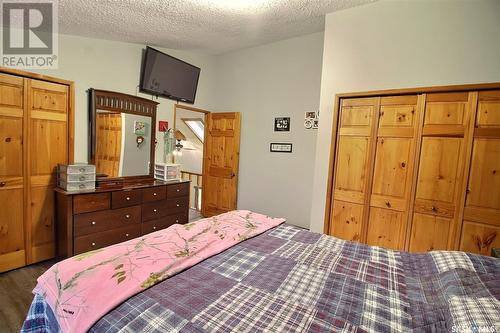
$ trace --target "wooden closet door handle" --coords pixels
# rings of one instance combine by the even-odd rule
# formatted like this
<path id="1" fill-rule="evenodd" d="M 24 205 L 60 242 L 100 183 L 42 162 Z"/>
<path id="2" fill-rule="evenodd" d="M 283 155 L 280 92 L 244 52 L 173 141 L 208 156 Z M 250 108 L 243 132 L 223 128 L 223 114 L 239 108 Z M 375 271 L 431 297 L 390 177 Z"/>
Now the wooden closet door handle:
<path id="1" fill-rule="evenodd" d="M 6 182 L 2 181 L 1 183 L 0 181 L 0 187 L 2 187 L 6 186 Z"/>

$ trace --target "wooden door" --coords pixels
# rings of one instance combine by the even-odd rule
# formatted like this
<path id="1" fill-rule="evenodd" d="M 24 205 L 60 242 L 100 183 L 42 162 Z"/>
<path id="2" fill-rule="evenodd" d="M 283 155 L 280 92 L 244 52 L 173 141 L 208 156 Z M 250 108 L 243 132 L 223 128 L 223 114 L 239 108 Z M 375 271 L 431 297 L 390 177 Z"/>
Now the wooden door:
<path id="1" fill-rule="evenodd" d="M 410 251 L 423 251 L 453 249 L 454 245 L 454 235 L 459 225 L 459 215 L 462 209 L 461 204 L 462 188 L 465 176 L 465 157 L 467 137 L 470 131 L 468 129 L 471 118 L 472 93 L 464 92 L 456 93 L 435 93 L 426 95 L 422 134 L 414 208 L 414 212 L 409 247 Z M 432 233 L 428 229 L 439 231 Z"/>
<path id="2" fill-rule="evenodd" d="M 478 92 L 477 112 L 472 143 L 472 150 L 466 200 L 464 214 L 464 220 L 460 240 L 460 250 L 487 255 L 491 255 L 491 248 L 500 246 L 500 116 L 500 90 Z"/>
<path id="3" fill-rule="evenodd" d="M 368 218 L 367 201 L 371 175 L 373 154 L 373 133 L 376 119 L 375 114 L 378 107 L 379 98 L 362 98 L 358 99 L 341 99 L 338 131 L 333 191 L 330 219 L 329 234 L 339 238 L 355 241 L 364 241 L 363 236 L 365 229 L 364 221 Z"/>
<path id="4" fill-rule="evenodd" d="M 237 205 L 237 194 L 240 138 L 240 113 L 235 112 L 233 113 L 210 113 L 206 116 L 205 135 L 205 145 L 203 155 L 203 184 L 204 182 L 202 205 L 202 215 L 207 217 L 219 214 L 236 209 Z"/>
<path id="5" fill-rule="evenodd" d="M 367 239 L 368 244 L 394 249 L 404 249 L 410 201 L 415 164 L 415 145 L 418 126 L 418 102 L 419 98 L 417 95 L 381 97 L 376 146 L 374 172 L 370 200 L 370 212 L 368 224 Z"/>
<path id="6" fill-rule="evenodd" d="M 0 74 L 0 272 L 20 267 L 25 265 L 24 216 L 24 169 L 23 156 L 24 152 L 23 141 L 24 119 L 24 85 L 23 78 L 4 74 Z"/>
<path id="7" fill-rule="evenodd" d="M 55 257 L 55 243 L 54 188 L 56 184 L 56 168 L 58 163 L 67 164 L 69 155 L 68 138 L 68 124 L 69 94 L 68 86 L 35 80 L 27 80 L 27 109 L 28 139 L 27 166 L 26 170 L 29 184 L 28 189 L 27 223 L 28 229 L 26 234 L 27 244 L 31 251 L 27 251 L 27 263 L 33 263 Z"/>
<path id="8" fill-rule="evenodd" d="M 96 143 L 97 141 L 95 156 L 96 172 L 99 174 L 103 174 L 109 177 L 120 177 L 120 165 L 122 137 L 122 118 L 121 113 L 105 112 L 96 112 Z"/>

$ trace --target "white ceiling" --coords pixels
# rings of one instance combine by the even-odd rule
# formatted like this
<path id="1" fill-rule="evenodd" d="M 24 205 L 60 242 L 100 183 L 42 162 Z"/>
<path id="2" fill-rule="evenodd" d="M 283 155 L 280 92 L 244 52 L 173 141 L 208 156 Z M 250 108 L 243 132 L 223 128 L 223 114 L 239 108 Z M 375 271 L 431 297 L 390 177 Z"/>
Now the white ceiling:
<path id="1" fill-rule="evenodd" d="M 151 45 L 177 49 L 184 49 L 216 54 L 253 46 L 324 30 L 324 14 L 371 2 L 375 0 L 139 0 L 59 0 L 59 29 L 60 33 Z"/>

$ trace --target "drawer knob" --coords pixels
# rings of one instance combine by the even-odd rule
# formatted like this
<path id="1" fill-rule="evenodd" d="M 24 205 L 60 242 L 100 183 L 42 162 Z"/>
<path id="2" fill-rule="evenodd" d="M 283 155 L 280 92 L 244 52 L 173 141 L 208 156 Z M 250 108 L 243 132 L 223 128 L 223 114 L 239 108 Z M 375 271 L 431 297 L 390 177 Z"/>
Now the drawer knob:
<path id="1" fill-rule="evenodd" d="M 157 196 L 157 193 L 155 192 L 154 191 L 153 196 Z"/>
<path id="2" fill-rule="evenodd" d="M 176 192 L 180 192 L 180 189 L 177 189 Z"/>
<path id="3" fill-rule="evenodd" d="M 180 221 L 177 219 L 174 221 L 177 223 Z"/>
<path id="4" fill-rule="evenodd" d="M 85 172 L 85 168 L 81 168 L 78 170 L 82 173 Z"/>
<path id="5" fill-rule="evenodd" d="M 93 241 L 91 244 L 92 247 L 95 247 L 96 245 L 95 241 L 94 243 Z"/>
<path id="6" fill-rule="evenodd" d="M 124 235 L 127 237 L 129 237 L 129 234 L 127 233 Z"/>
<path id="7" fill-rule="evenodd" d="M 126 219 L 129 219 L 130 217 L 129 213 L 128 215 L 127 213 L 125 216 Z"/>
<path id="8" fill-rule="evenodd" d="M 180 204 L 176 204 L 176 207 L 180 207 Z"/>
<path id="9" fill-rule="evenodd" d="M 96 223 L 97 222 L 93 221 L 92 220 L 91 225 L 96 225 Z"/>
<path id="10" fill-rule="evenodd" d="M 153 226 L 153 230 L 156 230 L 156 226 Z"/>
<path id="11" fill-rule="evenodd" d="M 158 209 L 153 209 L 153 213 L 154 211 L 156 214 L 157 210 Z"/>
<path id="12" fill-rule="evenodd" d="M 85 180 L 85 176 L 81 176 L 79 179 L 80 181 L 84 181 Z"/>
<path id="13" fill-rule="evenodd" d="M 126 200 L 129 201 L 130 201 L 130 197 L 126 197 Z"/>

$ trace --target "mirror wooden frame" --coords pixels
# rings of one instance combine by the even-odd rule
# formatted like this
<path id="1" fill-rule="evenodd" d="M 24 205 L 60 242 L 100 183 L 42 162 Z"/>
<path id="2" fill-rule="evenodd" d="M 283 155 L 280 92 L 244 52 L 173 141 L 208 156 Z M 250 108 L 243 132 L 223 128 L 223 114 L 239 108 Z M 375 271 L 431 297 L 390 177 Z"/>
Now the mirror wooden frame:
<path id="1" fill-rule="evenodd" d="M 156 114 L 158 102 L 135 96 L 122 93 L 90 88 L 88 91 L 89 95 L 89 163 L 95 165 L 96 139 L 96 116 L 97 110 L 103 110 L 121 112 L 150 117 L 152 118 L 151 134 L 150 161 L 150 169 L 148 175 L 144 175 L 121 177 L 97 177 L 98 184 L 116 183 L 134 181 L 150 180 L 154 180 L 155 149 L 156 143 Z"/>

